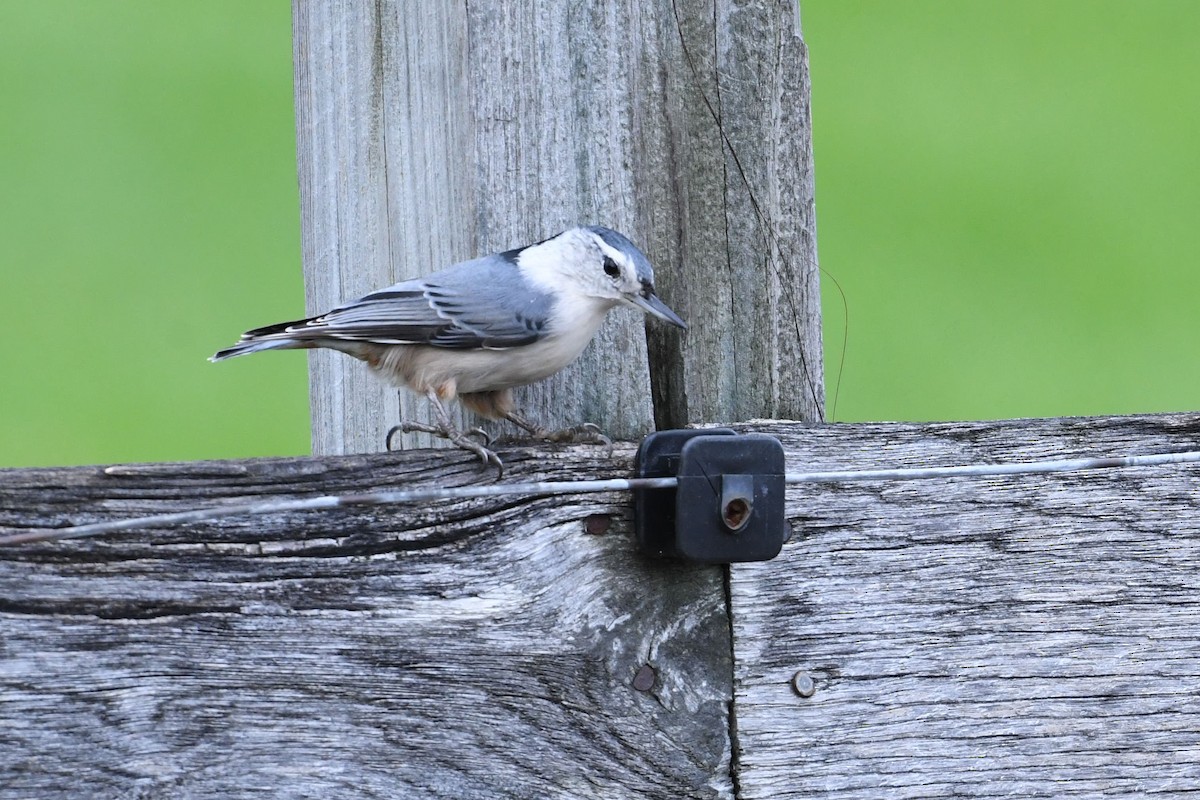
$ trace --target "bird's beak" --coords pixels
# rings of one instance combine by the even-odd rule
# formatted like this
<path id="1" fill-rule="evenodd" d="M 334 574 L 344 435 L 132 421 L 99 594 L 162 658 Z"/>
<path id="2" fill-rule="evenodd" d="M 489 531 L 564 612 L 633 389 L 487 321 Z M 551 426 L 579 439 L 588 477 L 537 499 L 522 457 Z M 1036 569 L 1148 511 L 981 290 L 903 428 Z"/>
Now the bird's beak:
<path id="1" fill-rule="evenodd" d="M 688 325 L 673 311 L 651 290 L 647 288 L 642 294 L 630 297 L 632 303 L 654 316 L 686 331 Z"/>

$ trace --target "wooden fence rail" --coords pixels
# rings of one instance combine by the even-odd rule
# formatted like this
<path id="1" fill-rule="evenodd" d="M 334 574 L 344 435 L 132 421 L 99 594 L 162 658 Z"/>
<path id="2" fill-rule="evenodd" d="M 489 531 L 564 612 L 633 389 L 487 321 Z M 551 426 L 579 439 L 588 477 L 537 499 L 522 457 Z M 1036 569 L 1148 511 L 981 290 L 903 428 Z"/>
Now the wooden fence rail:
<path id="1" fill-rule="evenodd" d="M 489 499 L 244 517 L 90 540 L 0 548 L 0 797 L 718 797 L 1146 796 L 1200 787 L 1200 526 L 1196 513 L 1198 466 L 1177 465 L 1068 474 L 790 487 L 787 503 L 793 534 L 778 560 L 723 568 L 650 561 L 633 553 L 629 496 L 621 494 Z M 393 454 L 84 468 L 0 471 L 0 522 L 6 530 L 58 526 L 247 500 L 466 483 L 479 477 L 473 462 L 453 450 Z M 741 428 L 774 434 L 785 444 L 789 471 L 910 466 L 1191 450 L 1200 442 L 1200 414 L 917 425 L 755 423 Z M 629 475 L 632 447 L 621 444 L 610 457 L 591 448 L 512 448 L 502 452 L 515 482 Z"/>

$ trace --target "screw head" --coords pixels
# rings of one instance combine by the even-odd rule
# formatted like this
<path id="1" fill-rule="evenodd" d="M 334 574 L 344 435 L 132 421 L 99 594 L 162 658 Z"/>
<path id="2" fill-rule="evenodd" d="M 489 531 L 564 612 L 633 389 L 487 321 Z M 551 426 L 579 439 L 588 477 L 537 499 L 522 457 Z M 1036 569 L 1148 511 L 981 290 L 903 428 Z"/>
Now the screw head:
<path id="1" fill-rule="evenodd" d="M 611 526 L 611 517 L 607 515 L 590 515 L 584 519 L 585 532 L 590 535 L 601 535 L 607 532 Z"/>
<path id="2" fill-rule="evenodd" d="M 652 689 L 657 679 L 657 674 L 655 668 L 646 662 L 637 672 L 633 680 L 633 688 L 641 692 L 646 692 Z"/>
<path id="3" fill-rule="evenodd" d="M 815 680 L 807 673 L 803 671 L 799 671 L 794 674 L 791 684 L 796 694 L 803 698 L 807 698 L 812 697 L 815 693 L 816 687 Z"/>

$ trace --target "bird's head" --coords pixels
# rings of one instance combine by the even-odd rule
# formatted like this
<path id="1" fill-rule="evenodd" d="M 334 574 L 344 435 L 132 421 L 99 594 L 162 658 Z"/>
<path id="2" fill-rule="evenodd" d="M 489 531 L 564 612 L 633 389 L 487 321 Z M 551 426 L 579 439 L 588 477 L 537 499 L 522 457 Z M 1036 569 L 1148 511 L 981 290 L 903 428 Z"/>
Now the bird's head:
<path id="1" fill-rule="evenodd" d="M 655 294 L 653 270 L 645 255 L 623 235 L 613 230 L 598 226 L 571 228 L 551 238 L 520 251 L 517 260 L 524 273 L 542 287 L 555 292 L 565 292 L 593 299 L 609 307 L 624 303 L 638 308 L 686 331 L 687 324 Z"/>

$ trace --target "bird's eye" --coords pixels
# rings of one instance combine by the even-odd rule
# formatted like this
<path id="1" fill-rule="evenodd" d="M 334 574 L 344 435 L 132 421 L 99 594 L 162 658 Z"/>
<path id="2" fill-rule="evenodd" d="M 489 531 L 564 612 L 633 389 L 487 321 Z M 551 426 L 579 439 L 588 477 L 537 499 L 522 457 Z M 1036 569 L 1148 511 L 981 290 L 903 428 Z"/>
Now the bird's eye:
<path id="1" fill-rule="evenodd" d="M 603 268 L 607 276 L 616 281 L 621 275 L 620 269 L 616 263 L 609 257 L 605 257 Z"/>

